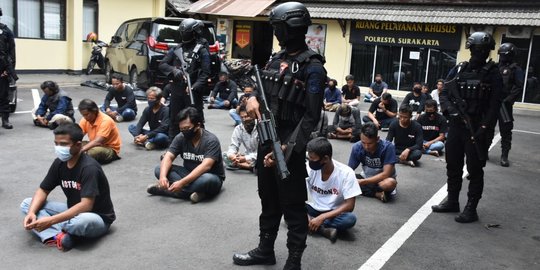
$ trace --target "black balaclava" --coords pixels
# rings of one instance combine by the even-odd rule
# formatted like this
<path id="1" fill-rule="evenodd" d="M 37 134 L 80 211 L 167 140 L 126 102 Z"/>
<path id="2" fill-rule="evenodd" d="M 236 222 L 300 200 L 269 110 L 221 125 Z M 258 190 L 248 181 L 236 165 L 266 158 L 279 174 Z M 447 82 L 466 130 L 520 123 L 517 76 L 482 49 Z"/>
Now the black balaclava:
<path id="1" fill-rule="evenodd" d="M 281 47 L 284 48 L 287 53 L 292 53 L 307 49 L 307 45 L 305 41 L 305 35 L 307 32 L 307 27 L 289 27 L 284 23 L 278 23 L 273 26 L 275 35 L 278 40 Z"/>
<path id="2" fill-rule="evenodd" d="M 470 62 L 472 70 L 473 69 L 477 69 L 483 67 L 486 63 L 486 61 L 489 56 L 490 50 L 487 48 L 479 46 L 473 46 L 470 48 L 471 54 Z"/>

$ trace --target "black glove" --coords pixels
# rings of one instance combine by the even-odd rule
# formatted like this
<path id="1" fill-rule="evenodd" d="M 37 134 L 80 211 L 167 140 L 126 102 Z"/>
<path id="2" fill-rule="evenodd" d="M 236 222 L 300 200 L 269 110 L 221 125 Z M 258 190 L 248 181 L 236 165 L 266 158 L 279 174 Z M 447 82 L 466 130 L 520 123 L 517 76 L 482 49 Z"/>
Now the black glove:
<path id="1" fill-rule="evenodd" d="M 192 85 L 192 92 L 195 92 L 200 93 L 202 90 L 202 84 L 200 83 L 196 83 Z"/>
<path id="2" fill-rule="evenodd" d="M 183 71 L 180 69 L 177 68 L 172 71 L 173 77 L 176 80 L 183 80 Z"/>
<path id="3" fill-rule="evenodd" d="M 474 133 L 474 137 L 473 135 L 475 141 L 478 141 L 484 139 L 485 131 L 486 133 L 486 128 L 482 126 L 480 127 L 479 127 L 475 134 Z"/>

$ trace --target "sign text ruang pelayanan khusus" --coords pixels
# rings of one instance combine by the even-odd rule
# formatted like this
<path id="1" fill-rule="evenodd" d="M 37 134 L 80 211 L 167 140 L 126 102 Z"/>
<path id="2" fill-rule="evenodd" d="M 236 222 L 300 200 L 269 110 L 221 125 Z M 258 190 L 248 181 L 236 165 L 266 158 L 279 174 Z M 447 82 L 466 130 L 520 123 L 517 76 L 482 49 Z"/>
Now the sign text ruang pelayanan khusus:
<path id="1" fill-rule="evenodd" d="M 353 21 L 351 31 L 350 42 L 360 44 L 385 45 L 393 46 L 416 47 L 436 48 L 454 50 L 459 50 L 461 41 L 461 26 L 452 24 L 433 24 L 411 23 L 373 21 Z"/>

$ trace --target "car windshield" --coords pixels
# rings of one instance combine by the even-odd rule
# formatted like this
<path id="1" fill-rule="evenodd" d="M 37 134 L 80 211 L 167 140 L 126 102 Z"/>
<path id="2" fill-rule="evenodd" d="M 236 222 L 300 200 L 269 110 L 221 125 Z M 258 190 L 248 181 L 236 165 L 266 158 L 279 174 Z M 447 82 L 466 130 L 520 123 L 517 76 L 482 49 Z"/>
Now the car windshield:
<path id="1" fill-rule="evenodd" d="M 180 43 L 181 39 L 178 29 L 180 22 L 171 22 L 171 24 L 163 23 L 154 23 L 154 35 L 157 42 L 167 43 L 171 44 L 175 44 Z M 208 42 L 210 44 L 214 44 L 215 40 L 214 35 L 214 28 L 210 25 L 205 25 L 202 35 Z"/>

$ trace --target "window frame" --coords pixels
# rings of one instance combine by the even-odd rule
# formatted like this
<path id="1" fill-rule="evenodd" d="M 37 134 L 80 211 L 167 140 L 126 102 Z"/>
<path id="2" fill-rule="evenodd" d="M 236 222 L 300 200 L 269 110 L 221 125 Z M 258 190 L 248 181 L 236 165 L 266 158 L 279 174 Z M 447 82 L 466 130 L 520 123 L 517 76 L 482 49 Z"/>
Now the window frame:
<path id="1" fill-rule="evenodd" d="M 19 6 L 18 0 L 13 0 L 13 18 L 14 22 L 12 31 L 17 39 L 32 39 L 37 40 L 60 41 L 66 41 L 67 32 L 66 27 L 67 29 L 67 0 L 59 0 L 61 9 L 60 14 L 60 27 L 61 29 L 60 34 L 60 38 L 58 39 L 45 38 L 44 19 L 44 7 L 46 0 L 39 0 L 40 12 L 40 30 L 39 37 L 19 37 L 19 20 L 18 16 Z"/>

